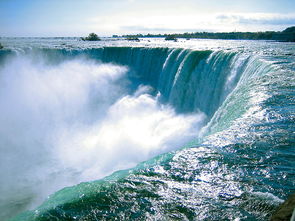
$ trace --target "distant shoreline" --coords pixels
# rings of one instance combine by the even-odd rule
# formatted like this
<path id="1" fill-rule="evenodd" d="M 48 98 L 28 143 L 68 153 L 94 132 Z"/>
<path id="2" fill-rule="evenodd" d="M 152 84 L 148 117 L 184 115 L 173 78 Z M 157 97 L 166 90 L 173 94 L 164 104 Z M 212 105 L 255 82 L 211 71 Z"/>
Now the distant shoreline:
<path id="1" fill-rule="evenodd" d="M 222 32 L 218 33 L 210 32 L 200 32 L 188 33 L 176 34 L 178 33 L 172 34 L 150 34 L 142 35 L 144 34 L 126 35 L 119 36 L 117 35 L 113 35 L 113 37 L 137 38 L 156 37 L 161 37 L 166 38 L 169 40 L 180 38 L 193 39 L 212 39 L 235 40 L 271 40 L 287 42 L 295 42 L 295 26 L 292 26 L 280 32 L 271 31 L 261 32 Z"/>
<path id="2" fill-rule="evenodd" d="M 295 25 L 282 31 L 276 31 L 254 32 L 199 32 L 187 33 L 189 32 L 184 33 L 164 34 L 138 34 L 118 35 L 114 35 L 107 37 L 101 37 L 104 38 L 122 38 L 131 41 L 139 41 L 139 38 L 165 38 L 165 40 L 175 40 L 175 41 L 179 38 L 183 38 L 188 40 L 191 39 L 204 39 L 227 40 L 269 40 L 285 42 L 295 42 Z M 21 38 L 26 39 L 30 38 L 53 39 L 77 39 L 89 41 L 87 37 L 85 38 L 77 36 L 75 37 L 59 36 L 61 37 L 54 36 L 56 37 L 40 37 L 36 36 L 34 37 L 30 37 L 0 36 L 0 39 L 10 38 L 21 39 Z M 100 38 L 96 35 L 99 40 Z"/>

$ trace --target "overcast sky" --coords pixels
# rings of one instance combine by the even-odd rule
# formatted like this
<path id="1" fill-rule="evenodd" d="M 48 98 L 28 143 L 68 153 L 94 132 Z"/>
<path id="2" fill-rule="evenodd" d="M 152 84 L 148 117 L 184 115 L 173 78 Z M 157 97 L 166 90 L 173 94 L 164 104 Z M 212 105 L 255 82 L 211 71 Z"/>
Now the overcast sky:
<path id="1" fill-rule="evenodd" d="M 287 27 L 295 25 L 295 5 L 294 0 L 179 0 L 0 0 L 0 36 L 84 36 L 91 32 L 94 32 L 101 36 L 110 36 L 114 34 L 157 33 L 165 33 L 207 31 L 212 31 L 216 32 L 225 31 L 251 31 L 282 30 Z"/>

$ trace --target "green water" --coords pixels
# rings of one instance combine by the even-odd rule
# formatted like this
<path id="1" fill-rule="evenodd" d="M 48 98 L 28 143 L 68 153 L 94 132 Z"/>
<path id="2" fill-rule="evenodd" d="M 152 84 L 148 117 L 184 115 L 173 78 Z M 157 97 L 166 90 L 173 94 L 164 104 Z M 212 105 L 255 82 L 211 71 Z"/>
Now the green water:
<path id="1" fill-rule="evenodd" d="M 128 67 L 131 92 L 141 84 L 148 84 L 154 89 L 150 96 L 157 96 L 161 104 L 170 106 L 179 114 L 193 114 L 204 113 L 206 117 L 202 124 L 202 128 L 194 138 L 174 151 L 163 153 L 139 164 L 134 168 L 116 172 L 100 180 L 83 183 L 62 189 L 51 195 L 44 203 L 13 218 L 10 220 L 236 220 L 268 220 L 272 212 L 290 193 L 294 192 L 295 158 L 295 123 L 295 69 L 294 44 L 267 42 L 254 43 L 250 48 L 252 41 L 234 42 L 232 49 L 200 48 L 199 49 L 172 47 L 129 46 L 111 45 L 94 48 L 55 49 L 50 46 L 44 49 L 26 49 L 21 55 L 32 54 L 37 57 L 44 56 L 50 65 L 56 65 L 62 61 L 82 57 Z M 223 42 L 216 41 L 217 46 Z M 230 44 L 228 40 L 223 44 Z"/>

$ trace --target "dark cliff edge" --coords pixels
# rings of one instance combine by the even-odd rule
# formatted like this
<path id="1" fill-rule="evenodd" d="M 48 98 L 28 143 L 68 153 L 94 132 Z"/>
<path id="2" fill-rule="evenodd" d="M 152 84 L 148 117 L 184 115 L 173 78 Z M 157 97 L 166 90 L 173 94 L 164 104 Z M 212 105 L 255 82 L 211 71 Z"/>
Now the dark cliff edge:
<path id="1" fill-rule="evenodd" d="M 275 211 L 270 220 L 273 221 L 295 221 L 295 193 L 289 196 L 289 197 L 284 203 L 280 205 L 276 211 Z"/>

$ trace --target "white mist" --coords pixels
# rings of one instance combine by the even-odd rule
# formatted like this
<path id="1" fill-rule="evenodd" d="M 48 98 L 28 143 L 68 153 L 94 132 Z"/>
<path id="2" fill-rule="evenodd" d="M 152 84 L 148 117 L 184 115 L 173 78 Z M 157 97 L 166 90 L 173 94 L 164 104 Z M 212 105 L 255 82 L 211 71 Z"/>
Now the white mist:
<path id="1" fill-rule="evenodd" d="M 28 57 L 18 56 L 6 62 L 0 70 L 0 163 L 0 199 L 1 217 L 9 216 L 7 214 L 34 207 L 42 201 L 50 194 L 66 186 L 74 185 L 84 181 L 88 181 L 98 179 L 120 169 L 126 169 L 161 153 L 176 149 L 196 136 L 204 118 L 204 114 L 186 115 L 177 115 L 173 108 L 159 103 L 157 97 L 149 95 L 150 87 L 141 85 L 133 94 L 129 91 L 128 68 L 111 64 L 103 64 L 81 58 L 54 65 L 47 64 L 41 60 L 37 62 Z"/>

